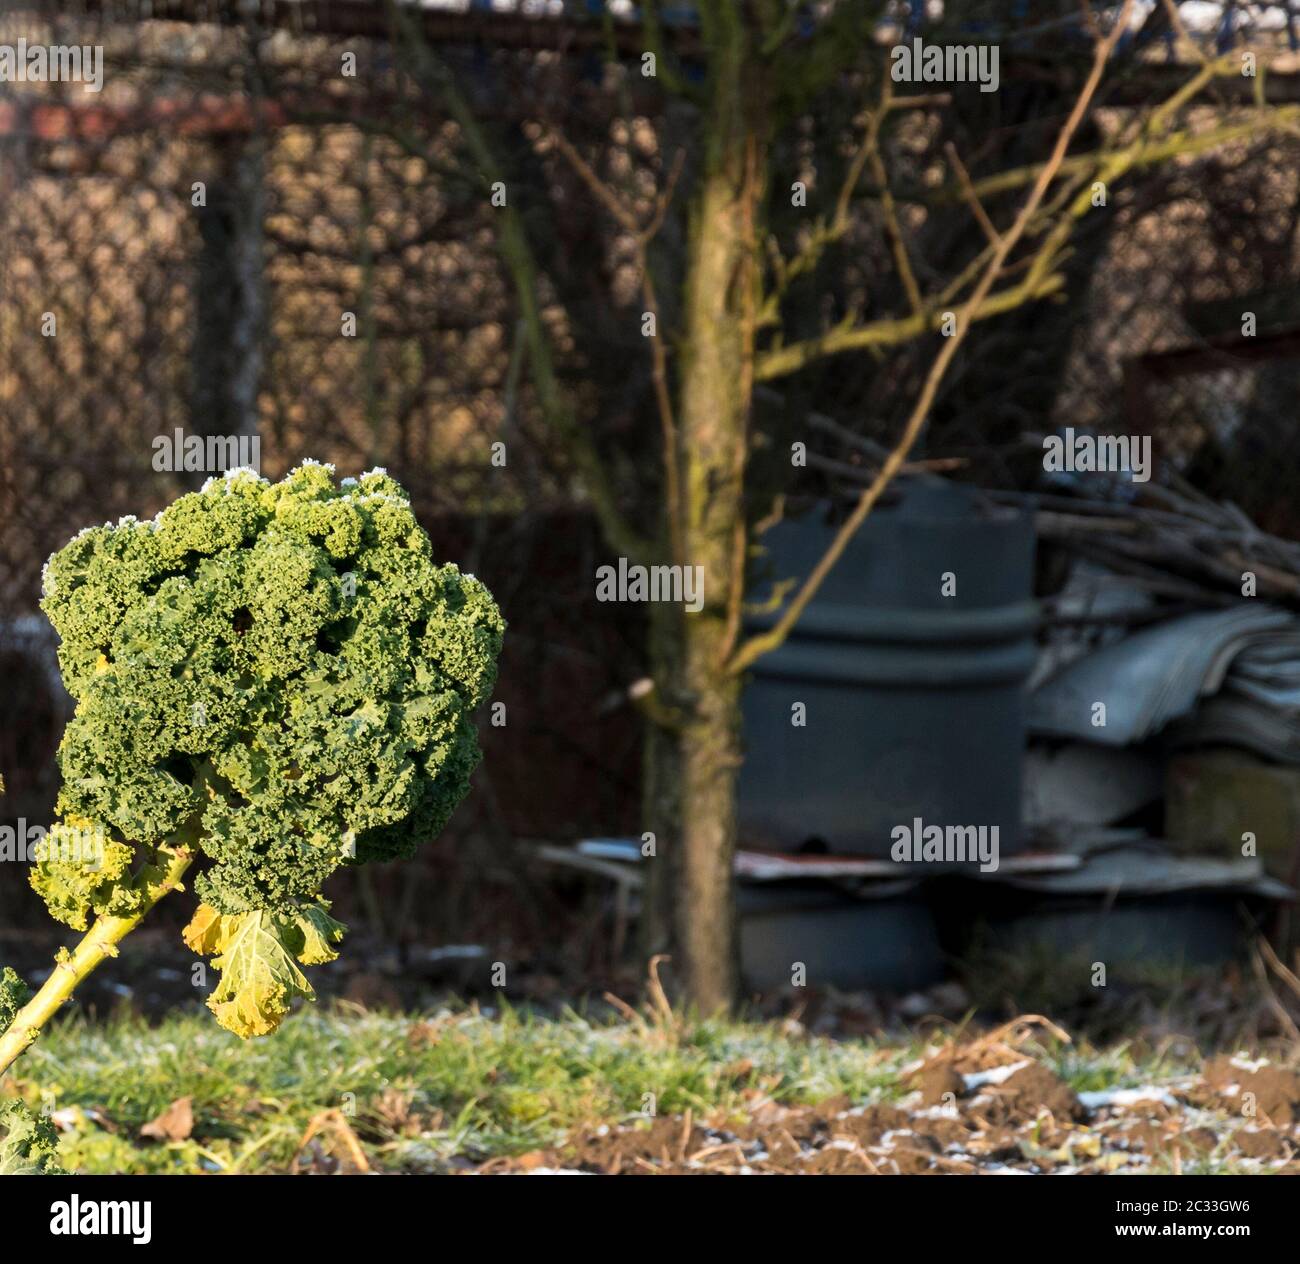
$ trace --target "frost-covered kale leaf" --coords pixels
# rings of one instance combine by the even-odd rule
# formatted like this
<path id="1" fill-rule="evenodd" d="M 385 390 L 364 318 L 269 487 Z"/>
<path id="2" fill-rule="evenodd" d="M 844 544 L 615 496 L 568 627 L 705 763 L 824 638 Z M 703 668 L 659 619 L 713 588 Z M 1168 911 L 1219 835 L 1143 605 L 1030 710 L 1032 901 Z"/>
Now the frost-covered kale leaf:
<path id="1" fill-rule="evenodd" d="M 169 845 L 195 846 L 207 862 L 194 885 L 203 905 L 189 936 L 226 973 L 209 1003 L 224 1025 L 244 1036 L 274 1029 L 293 996 L 312 994 L 297 964 L 328 959 L 342 930 L 318 900 L 323 882 L 341 865 L 406 857 L 440 831 L 465 793 L 480 756 L 472 714 L 493 688 L 505 624 L 487 588 L 454 565 L 437 565 L 403 489 L 382 470 L 336 485 L 330 467 L 309 462 L 275 483 L 239 470 L 179 499 L 148 523 L 129 518 L 82 532 L 48 561 L 42 606 L 60 637 L 60 669 L 77 706 L 60 748 L 60 820 L 38 852 L 32 880 L 54 917 L 80 929 L 93 914 L 130 918 L 141 900 L 131 874 Z M 99 847 L 56 846 L 62 833 L 100 838 Z"/>

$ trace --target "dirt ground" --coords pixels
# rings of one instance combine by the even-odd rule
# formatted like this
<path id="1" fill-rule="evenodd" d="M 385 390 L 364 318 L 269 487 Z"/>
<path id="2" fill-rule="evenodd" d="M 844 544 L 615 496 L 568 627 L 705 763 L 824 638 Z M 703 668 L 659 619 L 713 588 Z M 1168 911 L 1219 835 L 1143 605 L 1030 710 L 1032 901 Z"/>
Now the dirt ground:
<path id="1" fill-rule="evenodd" d="M 720 1174 L 1129 1174 L 1216 1171 L 1300 1174 L 1300 1072 L 1225 1054 L 1208 1061 L 1200 1074 L 1157 1085 L 1076 1094 L 1042 1062 L 1020 1050 L 1026 1027 L 1014 1025 L 968 1044 L 951 1046 L 904 1071 L 912 1090 L 900 1103 L 856 1106 L 841 1097 L 812 1106 L 783 1107 L 756 1089 L 747 1119 L 695 1119 L 689 1114 L 601 1126 L 554 1149 L 494 1160 L 473 1169 L 481 1173 Z"/>

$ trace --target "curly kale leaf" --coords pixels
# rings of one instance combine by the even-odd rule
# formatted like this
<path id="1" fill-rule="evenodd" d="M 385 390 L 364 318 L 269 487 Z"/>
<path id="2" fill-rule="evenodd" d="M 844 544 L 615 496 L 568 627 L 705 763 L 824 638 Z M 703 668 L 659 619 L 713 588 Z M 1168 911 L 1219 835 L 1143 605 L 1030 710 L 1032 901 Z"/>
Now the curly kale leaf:
<path id="1" fill-rule="evenodd" d="M 19 1100 L 0 1101 L 0 1175 L 65 1175 L 58 1162 L 58 1148 L 57 1135 L 51 1123 L 47 1119 L 35 1115 Z"/>
<path id="2" fill-rule="evenodd" d="M 5 967 L 0 974 L 0 1034 L 4 1033 L 12 1024 L 16 1015 L 32 998 L 32 991 L 11 967 Z"/>
<path id="3" fill-rule="evenodd" d="M 221 914 L 287 913 L 315 896 L 338 865 L 403 857 L 441 829 L 465 794 L 480 754 L 471 713 L 492 690 L 505 623 L 485 586 L 452 565 L 437 565 L 402 488 L 380 470 L 336 486 L 330 468 L 309 462 L 276 484 L 239 470 L 177 500 L 150 523 L 127 519 L 83 532 L 52 557 L 46 568 L 43 606 L 61 639 L 60 665 L 77 707 L 60 749 L 62 816 L 93 819 L 110 837 L 112 881 L 52 866 L 41 871 L 40 887 L 55 915 L 78 926 L 89 914 L 111 908 L 126 863 L 199 821 L 199 847 L 210 863 L 195 883 L 201 899 Z M 281 970 L 285 992 L 293 992 L 293 971 Z"/>
<path id="4" fill-rule="evenodd" d="M 294 955 L 305 964 L 323 964 L 337 959 L 339 954 L 333 945 L 338 943 L 346 932 L 346 927 L 328 915 L 329 902 L 322 899 L 316 903 L 303 906 L 294 913 L 293 928 L 286 936 L 286 941 Z"/>
<path id="5" fill-rule="evenodd" d="M 88 822 L 71 815 L 65 822 L 55 825 L 35 847 L 30 883 L 45 901 L 51 916 L 75 929 L 85 930 L 90 915 L 107 914 L 126 917 L 139 911 L 143 895 L 130 884 L 129 873 L 135 852 L 128 844 L 105 837 Z"/>
<path id="6" fill-rule="evenodd" d="M 243 1037 L 273 1031 L 295 997 L 313 996 L 300 965 L 332 960 L 344 929 L 329 916 L 320 888 L 339 865 L 404 857 L 441 830 L 466 792 L 480 755 L 472 714 L 493 688 L 505 624 L 487 588 L 452 565 L 439 565 L 401 487 L 380 470 L 336 486 L 330 468 L 310 461 L 274 484 L 249 471 L 235 471 L 178 500 L 148 523 L 129 518 L 82 532 L 51 558 L 45 571 L 43 607 L 59 635 L 61 672 L 77 706 L 60 748 L 62 820 L 38 851 L 31 879 L 55 917 L 81 929 L 92 915 L 132 916 L 146 895 L 137 878 L 160 846 L 199 851 L 205 864 L 194 885 L 203 902 L 185 935 L 222 973 L 208 1004 L 223 1024 Z M 88 828 L 102 841 L 91 861 L 57 844 Z"/>

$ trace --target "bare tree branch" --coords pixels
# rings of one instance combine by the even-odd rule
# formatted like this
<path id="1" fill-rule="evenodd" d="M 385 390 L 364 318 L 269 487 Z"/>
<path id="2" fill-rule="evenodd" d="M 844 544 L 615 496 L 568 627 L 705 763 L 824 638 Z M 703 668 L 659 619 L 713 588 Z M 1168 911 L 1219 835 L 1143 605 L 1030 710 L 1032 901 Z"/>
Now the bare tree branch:
<path id="1" fill-rule="evenodd" d="M 883 492 L 906 461 L 926 419 L 940 385 L 956 353 L 971 328 L 973 317 L 989 294 L 1009 254 L 1023 236 L 1060 167 L 1071 140 L 1085 116 L 1112 51 L 1126 25 L 1134 0 L 1126 0 L 1109 33 L 1096 43 L 1092 66 L 1049 157 L 1013 224 L 1002 237 L 958 321 L 955 332 L 945 340 L 928 373 L 919 396 L 895 446 L 826 551 L 773 627 L 742 644 L 728 666 L 733 675 L 744 671 L 759 658 L 782 644 Z"/>
<path id="2" fill-rule="evenodd" d="M 951 103 L 950 94 L 931 94 L 899 97 L 892 94 L 892 81 L 886 78 L 881 100 L 877 108 L 869 113 L 862 140 L 854 154 L 841 185 L 830 222 L 822 220 L 813 225 L 807 240 L 798 253 L 788 260 L 781 256 L 774 239 L 768 241 L 776 284 L 760 305 L 759 326 L 763 327 L 779 323 L 781 302 L 793 281 L 813 270 L 828 247 L 841 239 L 852 225 L 852 201 L 865 170 L 870 166 L 876 183 L 895 264 L 915 313 L 921 309 L 920 293 L 900 229 L 896 203 L 879 150 L 880 129 L 886 116 L 896 111 L 937 108 Z"/>
<path id="3" fill-rule="evenodd" d="M 1231 141 L 1274 130 L 1288 131 L 1300 125 L 1300 105 L 1265 107 L 1246 121 L 1194 133 L 1186 131 L 1162 135 L 1174 114 L 1215 78 L 1236 72 L 1235 54 L 1205 63 L 1189 81 L 1151 113 L 1136 136 L 1118 148 L 1071 156 L 1052 167 L 1052 181 L 1064 176 L 1112 182 L 1127 173 L 1175 157 L 1199 154 Z M 757 380 L 769 381 L 794 373 L 822 357 L 855 350 L 896 346 L 916 339 L 935 328 L 937 318 L 994 251 L 992 241 L 956 281 L 938 295 L 925 300 L 922 311 L 858 324 L 853 316 L 819 336 L 789 344 L 775 344 L 758 357 Z M 1049 233 L 1022 283 L 991 294 L 969 317 L 982 321 L 1059 291 L 1064 279 L 1054 271 L 1074 223 L 1091 207 L 1087 190 L 1067 199 L 1069 208 Z M 956 188 L 967 202 L 982 203 L 987 197 L 1040 181 L 1045 166 L 1032 164 L 964 185 L 959 175 Z"/>
<path id="4" fill-rule="evenodd" d="M 643 225 L 632 207 L 605 182 L 558 129 L 551 128 L 549 137 L 574 170 L 610 214 L 632 239 L 641 279 L 645 309 L 654 319 L 656 333 L 651 337 L 652 377 L 661 428 L 670 560 L 680 562 L 683 556 L 680 480 L 678 456 L 678 429 L 669 386 L 665 342 L 659 332 L 659 309 L 649 261 L 649 246 L 661 227 L 671 203 L 684 163 L 684 151 L 679 150 L 670 169 L 664 188 L 657 197 L 650 219 Z"/>
<path id="5" fill-rule="evenodd" d="M 879 129 L 890 102 L 892 80 L 886 77 L 882 109 L 873 117 L 871 125 L 871 143 L 868 150 L 868 160 L 873 178 L 881 190 L 879 199 L 891 252 L 898 275 L 912 312 L 917 315 L 924 311 L 924 302 L 911 263 L 899 221 L 896 203 L 889 182 L 879 143 Z M 842 213 L 847 218 L 848 208 L 845 204 Z"/>
<path id="6" fill-rule="evenodd" d="M 886 318 L 860 325 L 854 324 L 852 316 L 826 333 L 815 338 L 773 348 L 757 357 L 756 380 L 769 381 L 788 375 L 825 356 L 848 351 L 896 346 L 912 341 L 935 328 L 942 308 L 931 304 L 921 313 L 899 318 Z M 973 311 L 968 308 L 963 320 L 982 321 L 1015 309 L 1030 300 L 1046 297 L 1064 287 L 1064 277 L 1053 276 L 1034 287 L 1021 283 L 990 295 Z"/>
<path id="7" fill-rule="evenodd" d="M 619 509 L 607 469 L 590 438 L 575 416 L 556 375 L 552 346 L 538 300 L 538 269 L 518 210 L 508 202 L 500 208 L 501 226 L 495 237 L 496 247 L 512 281 L 527 342 L 531 378 L 543 416 L 567 449 L 584 484 L 601 529 L 611 548 L 632 559 L 649 560 L 655 552 L 653 543 L 634 531 Z M 440 95 L 458 126 L 485 188 L 505 180 L 475 113 L 460 92 L 451 73 L 424 40 L 422 33 L 400 6 L 390 0 L 387 7 L 395 33 L 402 35 L 417 78 L 427 89 Z"/>

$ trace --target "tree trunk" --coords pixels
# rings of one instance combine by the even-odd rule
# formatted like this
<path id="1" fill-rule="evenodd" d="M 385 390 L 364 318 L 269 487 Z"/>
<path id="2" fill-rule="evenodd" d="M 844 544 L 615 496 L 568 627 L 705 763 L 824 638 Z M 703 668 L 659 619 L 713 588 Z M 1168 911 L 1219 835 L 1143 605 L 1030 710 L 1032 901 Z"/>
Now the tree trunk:
<path id="1" fill-rule="evenodd" d="M 705 1015 L 728 1009 L 737 991 L 738 955 L 733 886 L 733 864 L 736 842 L 736 774 L 739 763 L 739 691 L 735 682 L 712 679 L 700 686 L 693 722 L 686 728 L 681 741 L 681 805 L 679 890 L 677 908 L 677 932 L 688 998 Z M 706 658 L 716 642 L 708 636 L 688 637 L 688 647 L 704 653 L 689 655 L 698 662 Z"/>
<path id="2" fill-rule="evenodd" d="M 711 60 L 704 161 L 692 214 L 678 413 L 682 497 L 682 565 L 698 568 L 703 580 L 703 608 L 682 616 L 680 681 L 675 682 L 687 704 L 686 723 L 679 735 L 677 944 L 689 999 L 705 1014 L 727 1008 L 734 998 L 738 978 L 732 871 L 736 839 L 736 778 L 740 759 L 739 682 L 724 670 L 743 578 L 744 479 L 752 378 L 756 273 L 756 220 L 761 193 L 762 150 L 760 93 L 751 73 L 758 63 L 748 43 L 752 37 L 738 8 L 724 2 L 710 7 Z"/>
<path id="3" fill-rule="evenodd" d="M 673 952 L 675 893 L 679 886 L 680 804 L 681 769 L 679 733 L 651 716 L 647 716 L 643 752 L 642 832 L 653 836 L 654 854 L 649 860 L 641 920 L 641 948 L 645 959 Z M 670 704 L 668 690 L 676 687 L 681 678 L 681 612 L 670 606 L 652 603 L 648 608 L 648 656 L 657 701 Z"/>

